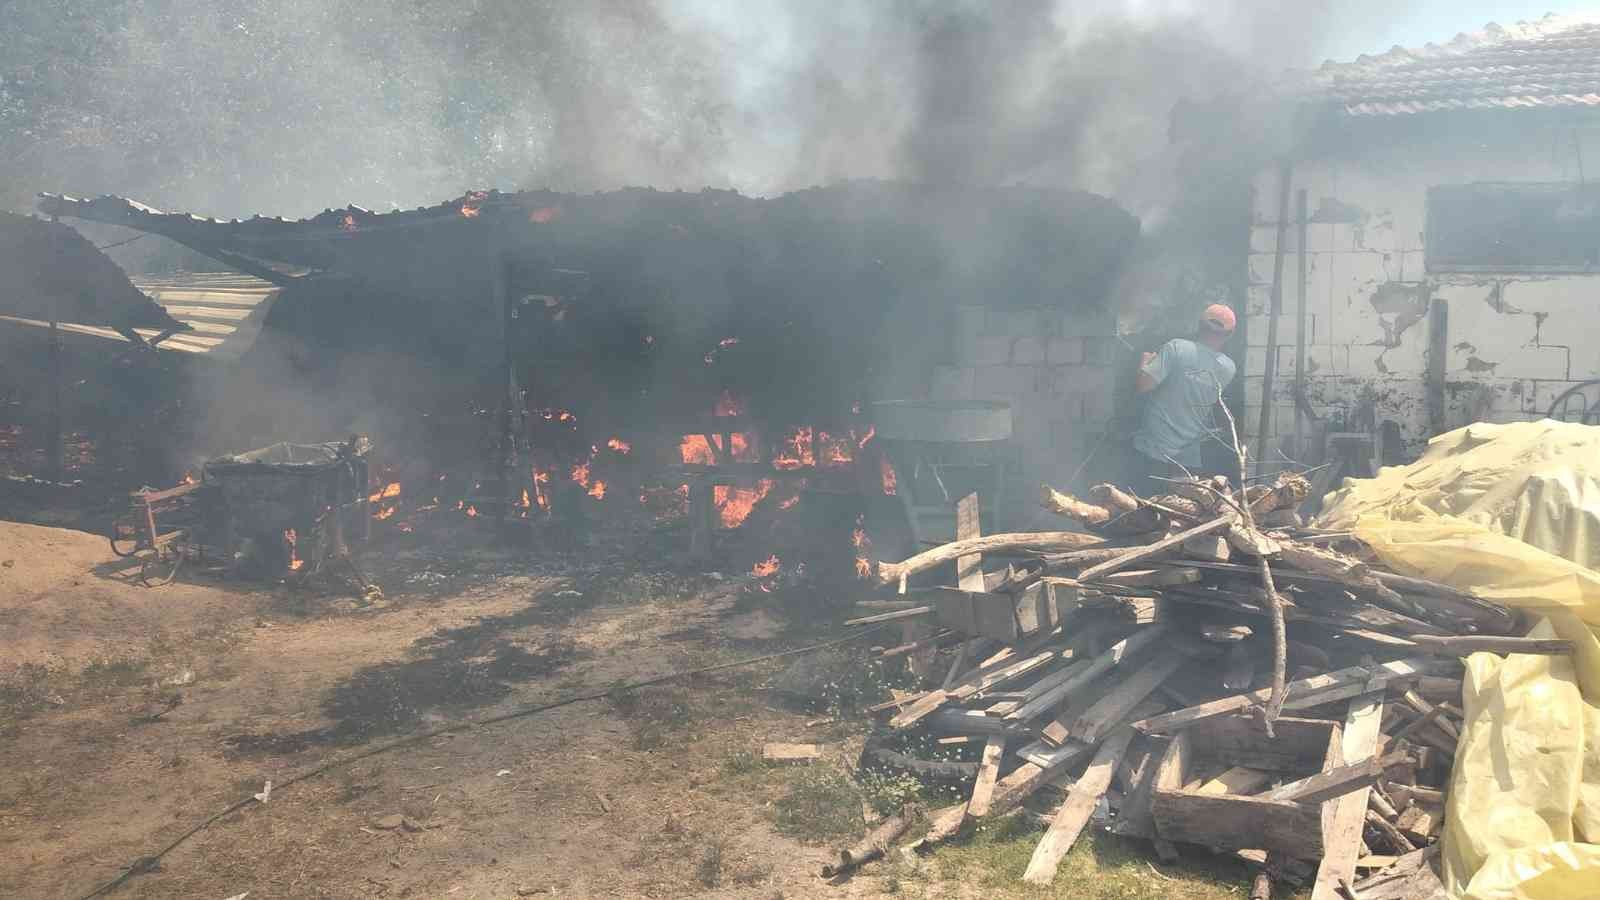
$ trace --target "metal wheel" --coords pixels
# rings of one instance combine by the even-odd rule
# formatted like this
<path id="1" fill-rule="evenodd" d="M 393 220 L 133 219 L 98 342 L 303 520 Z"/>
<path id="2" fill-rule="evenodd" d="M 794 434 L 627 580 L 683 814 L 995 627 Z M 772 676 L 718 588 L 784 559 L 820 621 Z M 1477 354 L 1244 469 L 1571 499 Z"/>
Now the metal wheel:
<path id="1" fill-rule="evenodd" d="M 140 537 L 138 527 L 125 522 L 113 520 L 109 527 L 108 540 L 112 552 L 118 557 L 127 558 L 134 556 L 140 549 Z"/>
<path id="2" fill-rule="evenodd" d="M 1575 385 L 1556 397 L 1547 411 L 1547 417 L 1566 422 L 1575 422 L 1592 425 L 1600 424 L 1600 380 L 1590 380 Z"/>
<path id="3" fill-rule="evenodd" d="M 139 579 L 146 587 L 156 587 L 168 585 L 176 578 L 183 562 L 182 553 L 173 553 L 170 557 L 159 554 L 153 554 L 143 559 Z"/>

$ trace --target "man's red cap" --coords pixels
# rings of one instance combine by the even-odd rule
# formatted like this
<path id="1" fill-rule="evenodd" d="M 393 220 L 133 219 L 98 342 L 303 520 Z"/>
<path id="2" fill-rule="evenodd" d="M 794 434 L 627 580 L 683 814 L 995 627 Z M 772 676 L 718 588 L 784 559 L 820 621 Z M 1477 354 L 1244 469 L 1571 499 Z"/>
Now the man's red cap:
<path id="1" fill-rule="evenodd" d="M 1201 318 L 1201 326 L 1214 332 L 1227 333 L 1233 332 L 1236 326 L 1236 316 L 1232 309 L 1225 305 L 1219 304 L 1211 304 L 1204 311 Z"/>

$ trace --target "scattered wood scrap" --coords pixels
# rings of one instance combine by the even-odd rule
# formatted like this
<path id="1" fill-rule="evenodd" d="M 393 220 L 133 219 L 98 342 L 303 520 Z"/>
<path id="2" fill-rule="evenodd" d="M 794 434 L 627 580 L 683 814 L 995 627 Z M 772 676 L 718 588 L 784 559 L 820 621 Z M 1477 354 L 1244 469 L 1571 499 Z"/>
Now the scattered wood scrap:
<path id="1" fill-rule="evenodd" d="M 1350 534 L 1302 529 L 1293 508 L 1307 495 L 1305 478 L 1287 474 L 1237 492 L 1222 478 L 1172 480 L 1170 493 L 1149 499 L 1107 484 L 1076 497 L 1044 486 L 1041 502 L 1086 530 L 975 536 L 975 498 L 963 499 L 958 540 L 876 568 L 870 581 L 900 595 L 860 603 L 861 624 L 923 618 L 939 635 L 881 652 L 880 659 L 935 655 L 918 691 L 900 692 L 868 709 L 883 723 L 863 753 L 863 764 L 892 766 L 930 780 L 968 783 L 967 800 L 930 814 L 912 849 L 928 853 L 977 822 L 1011 814 L 1040 790 L 1065 792 L 1054 813 L 1020 810 L 1046 827 L 1023 878 L 1046 885 L 1091 819 L 1109 809 L 1111 830 L 1150 842 L 1163 860 L 1175 854 L 1174 843 L 1211 847 L 1252 865 L 1252 891 L 1267 894 L 1275 884 L 1309 887 L 1313 900 L 1358 895 L 1403 896 L 1400 887 L 1426 883 L 1428 855 L 1442 831 L 1450 764 L 1461 729 L 1461 656 L 1474 652 L 1571 653 L 1567 642 L 1510 637 L 1512 614 L 1464 591 L 1383 570 Z M 839 875 L 882 853 L 911 826 L 892 819 L 823 871 Z"/>
<path id="2" fill-rule="evenodd" d="M 769 742 L 763 746 L 763 759 L 768 762 L 787 763 L 805 763 L 821 759 L 823 755 L 823 748 L 819 745 L 813 744 Z"/>

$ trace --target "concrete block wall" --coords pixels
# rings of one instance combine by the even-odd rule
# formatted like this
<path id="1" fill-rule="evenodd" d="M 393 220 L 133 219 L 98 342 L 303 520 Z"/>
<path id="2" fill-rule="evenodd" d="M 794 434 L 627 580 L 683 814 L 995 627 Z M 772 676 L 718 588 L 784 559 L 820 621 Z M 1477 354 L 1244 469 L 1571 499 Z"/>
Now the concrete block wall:
<path id="1" fill-rule="evenodd" d="M 1298 162 L 1293 169 L 1284 249 L 1281 310 L 1276 340 L 1268 340 L 1280 187 L 1276 168 L 1257 177 L 1248 269 L 1245 384 L 1247 433 L 1256 434 L 1263 409 L 1272 410 L 1272 433 L 1277 441 L 1294 432 L 1293 374 L 1300 313 L 1303 305 L 1308 398 L 1319 415 L 1350 417 L 1366 409 L 1399 425 L 1408 456 L 1421 452 L 1433 426 L 1427 400 L 1431 304 L 1447 306 L 1444 425 L 1447 429 L 1478 421 L 1511 421 L 1542 417 L 1556 394 L 1585 379 L 1600 378 L 1600 343 L 1590 347 L 1580 337 L 1600 325 L 1600 276 L 1509 273 L 1429 273 L 1426 244 L 1427 189 L 1436 185 L 1484 182 L 1559 182 L 1575 180 L 1575 139 L 1600 150 L 1600 132 L 1529 129 L 1523 141 L 1483 147 L 1469 141 L 1374 145 L 1333 160 Z M 1299 283 L 1300 240 L 1294 192 L 1304 188 L 1311 219 L 1304 237 L 1305 289 Z M 1276 358 L 1277 373 L 1271 396 L 1263 396 L 1263 375 L 1268 357 Z"/>
<path id="2" fill-rule="evenodd" d="M 1014 441 L 1018 447 L 1027 496 L 1037 481 L 1061 481 L 1070 475 L 1104 435 L 1113 418 L 1117 355 L 1106 346 L 1116 346 L 1116 317 L 1100 310 L 1021 309 L 969 306 L 957 311 L 958 332 L 953 362 L 935 367 L 928 386 L 930 400 L 989 400 L 1009 403 L 1013 409 Z"/>

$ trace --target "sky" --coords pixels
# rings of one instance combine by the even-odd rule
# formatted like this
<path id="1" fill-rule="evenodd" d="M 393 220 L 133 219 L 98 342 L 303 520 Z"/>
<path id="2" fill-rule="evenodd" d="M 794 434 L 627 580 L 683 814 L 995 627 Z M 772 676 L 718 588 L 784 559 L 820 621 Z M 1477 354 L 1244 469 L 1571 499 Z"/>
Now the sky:
<path id="1" fill-rule="evenodd" d="M 1394 46 L 1415 47 L 1430 43 L 1445 43 L 1459 33 L 1477 31 L 1490 22 L 1506 25 L 1522 20 L 1534 21 L 1547 13 L 1562 15 L 1580 15 L 1600 11 L 1600 5 L 1589 3 L 1564 3 L 1559 0 L 1503 0 L 1494 3 L 1480 0 L 1415 0 L 1405 6 L 1404 16 L 1394 21 L 1371 20 L 1332 38 L 1327 46 L 1330 57 L 1336 61 L 1349 61 L 1360 55 L 1381 53 Z"/>

